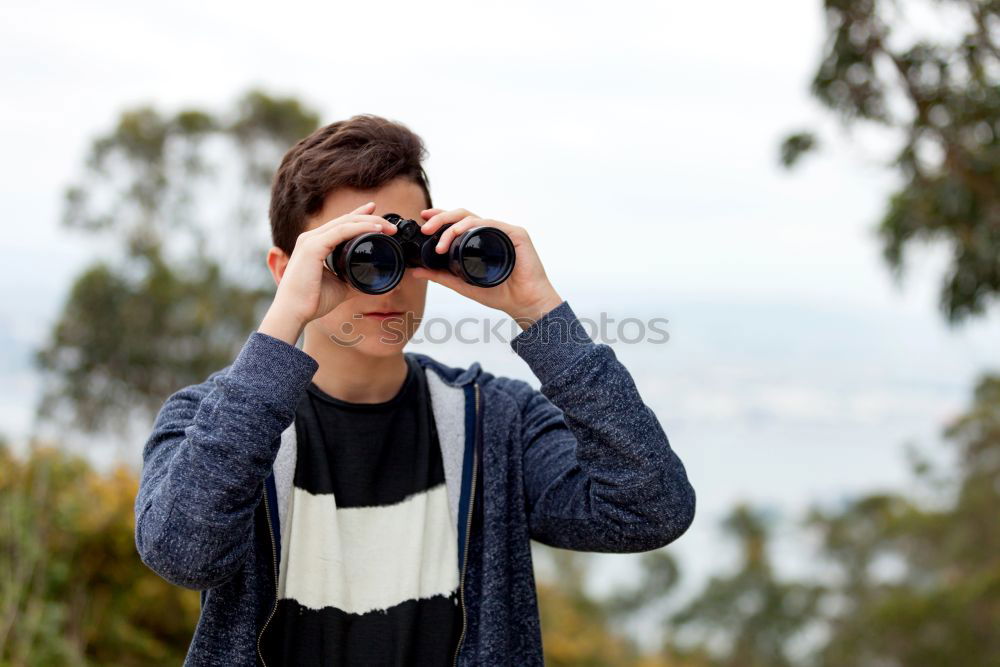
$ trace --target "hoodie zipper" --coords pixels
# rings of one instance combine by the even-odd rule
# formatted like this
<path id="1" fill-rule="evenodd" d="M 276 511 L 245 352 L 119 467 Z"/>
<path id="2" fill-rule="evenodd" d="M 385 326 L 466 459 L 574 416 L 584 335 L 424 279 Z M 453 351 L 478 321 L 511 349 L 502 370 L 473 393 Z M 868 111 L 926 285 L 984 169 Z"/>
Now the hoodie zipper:
<path id="1" fill-rule="evenodd" d="M 457 667 L 459 654 L 467 630 L 467 620 L 464 596 L 464 585 L 474 505 L 477 474 L 477 449 L 479 434 L 480 389 L 478 383 L 474 383 L 475 401 L 475 427 L 472 470 L 470 489 L 470 499 L 468 512 L 461 574 L 460 579 L 459 594 L 463 618 L 462 629 L 454 655 L 453 666 Z"/>
<path id="2" fill-rule="evenodd" d="M 260 643 L 263 635 L 278 606 L 278 568 L 276 550 L 273 529 L 270 517 L 269 505 L 267 497 L 266 483 L 263 496 L 266 517 L 271 544 L 272 552 L 272 561 L 274 574 L 275 588 L 275 602 L 257 638 L 257 652 L 263 666 L 266 667 L 266 662 L 263 657 Z"/>

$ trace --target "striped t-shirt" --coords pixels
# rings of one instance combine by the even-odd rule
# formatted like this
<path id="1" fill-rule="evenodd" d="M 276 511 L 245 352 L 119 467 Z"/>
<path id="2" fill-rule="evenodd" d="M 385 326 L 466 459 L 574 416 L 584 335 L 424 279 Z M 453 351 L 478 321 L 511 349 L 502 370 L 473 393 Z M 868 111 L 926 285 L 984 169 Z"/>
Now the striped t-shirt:
<path id="1" fill-rule="evenodd" d="M 379 404 L 356 404 L 338 400 L 311 384 L 296 412 L 297 454 L 292 495 L 282 539 L 289 540 L 281 563 L 277 609 L 268 626 L 268 665 L 450 665 L 462 624 L 458 595 L 459 577 L 455 558 L 456 528 L 449 513 L 442 459 L 424 374 L 416 362 L 407 356 L 408 374 L 396 397 Z"/>

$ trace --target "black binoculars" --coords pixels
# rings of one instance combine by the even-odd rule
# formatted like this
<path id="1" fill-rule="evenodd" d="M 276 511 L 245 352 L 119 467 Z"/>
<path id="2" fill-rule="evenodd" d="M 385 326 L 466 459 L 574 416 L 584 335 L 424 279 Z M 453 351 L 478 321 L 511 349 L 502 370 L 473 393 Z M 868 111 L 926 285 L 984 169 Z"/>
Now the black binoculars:
<path id="1" fill-rule="evenodd" d="M 392 290 L 401 280 L 406 266 L 446 270 L 470 284 L 482 287 L 493 287 L 505 281 L 512 272 L 515 261 L 515 249 L 508 235 L 497 228 L 485 226 L 474 227 L 454 238 L 447 252 L 438 254 L 435 249 L 441 234 L 452 225 L 445 225 L 432 235 L 423 235 L 416 220 L 405 219 L 393 212 L 381 216 L 397 227 L 397 233 L 391 236 L 376 232 L 364 233 L 337 245 L 325 260 L 326 266 L 336 275 L 360 291 L 369 294 L 381 294 Z"/>

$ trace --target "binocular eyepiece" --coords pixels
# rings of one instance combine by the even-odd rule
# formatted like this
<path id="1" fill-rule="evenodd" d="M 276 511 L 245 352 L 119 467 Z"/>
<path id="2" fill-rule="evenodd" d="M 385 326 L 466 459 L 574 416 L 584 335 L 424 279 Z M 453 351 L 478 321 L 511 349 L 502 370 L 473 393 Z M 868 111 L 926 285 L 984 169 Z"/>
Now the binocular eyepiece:
<path id="1" fill-rule="evenodd" d="M 365 233 L 338 244 L 326 258 L 325 264 L 333 273 L 360 291 L 369 294 L 381 294 L 391 290 L 401 281 L 406 266 L 446 270 L 470 284 L 482 287 L 493 287 L 505 281 L 512 272 L 515 261 L 514 245 L 506 233 L 494 227 L 480 226 L 472 228 L 454 238 L 449 249 L 445 253 L 437 254 L 435 247 L 442 234 L 452 224 L 444 225 L 430 237 L 421 233 L 420 226 L 415 220 L 405 219 L 393 212 L 381 216 L 397 227 L 397 233 L 391 236 L 376 232 Z"/>

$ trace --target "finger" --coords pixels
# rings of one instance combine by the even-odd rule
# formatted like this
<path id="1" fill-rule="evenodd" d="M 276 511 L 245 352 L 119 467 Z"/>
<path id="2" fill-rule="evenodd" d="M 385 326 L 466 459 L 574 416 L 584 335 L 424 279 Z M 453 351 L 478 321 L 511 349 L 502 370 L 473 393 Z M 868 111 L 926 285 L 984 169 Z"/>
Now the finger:
<path id="1" fill-rule="evenodd" d="M 319 233 L 323 233 L 334 225 L 361 218 L 367 218 L 383 220 L 380 216 L 371 215 L 375 207 L 375 203 L 371 201 L 349 212 L 330 220 L 303 233 L 309 235 L 315 235 Z"/>
<path id="2" fill-rule="evenodd" d="M 331 227 L 324 232 L 312 236 L 308 241 L 313 248 L 325 255 L 331 251 L 335 246 L 344 241 L 355 237 L 361 234 L 371 232 L 379 232 L 386 233 L 386 227 L 395 227 L 383 219 L 382 223 L 367 221 L 346 222 Z"/>
<path id="3" fill-rule="evenodd" d="M 497 220 L 487 219 L 482 219 L 480 225 L 494 227 L 504 232 L 513 238 L 516 235 L 520 235 L 522 229 L 511 224 Z"/>
<path id="4" fill-rule="evenodd" d="M 467 216 L 474 214 L 465 209 L 460 208 L 435 214 L 430 218 L 427 221 L 421 228 L 424 233 L 431 234 L 438 230 L 442 225 L 455 222 Z"/>
<path id="5" fill-rule="evenodd" d="M 510 239 L 516 248 L 526 245 L 530 246 L 531 242 L 527 230 L 524 228 L 504 222 L 490 219 L 484 219 L 479 221 L 479 226 L 485 226 L 492 227 L 504 232 Z"/>
<path id="6" fill-rule="evenodd" d="M 397 232 L 397 227 L 380 216 L 370 215 L 360 215 L 348 214 L 300 234 L 300 238 L 306 241 L 317 236 L 322 236 L 346 224 L 354 224 L 361 223 L 375 225 L 380 227 L 373 231 L 379 231 L 391 235 Z"/>
<path id="7" fill-rule="evenodd" d="M 438 208 L 428 208 L 430 209 L 425 209 L 421 212 L 421 216 L 425 221 L 431 217 L 436 214 L 444 211 L 444 209 Z"/>
<path id="8" fill-rule="evenodd" d="M 443 253 L 447 251 L 455 237 L 467 230 L 483 222 L 481 218 L 470 215 L 462 219 L 446 229 L 442 234 L 435 248 L 436 253 Z"/>
<path id="9" fill-rule="evenodd" d="M 376 215 L 377 221 L 376 221 L 380 226 L 380 231 L 385 234 L 392 235 L 398 233 L 398 227 L 390 222 Z"/>

